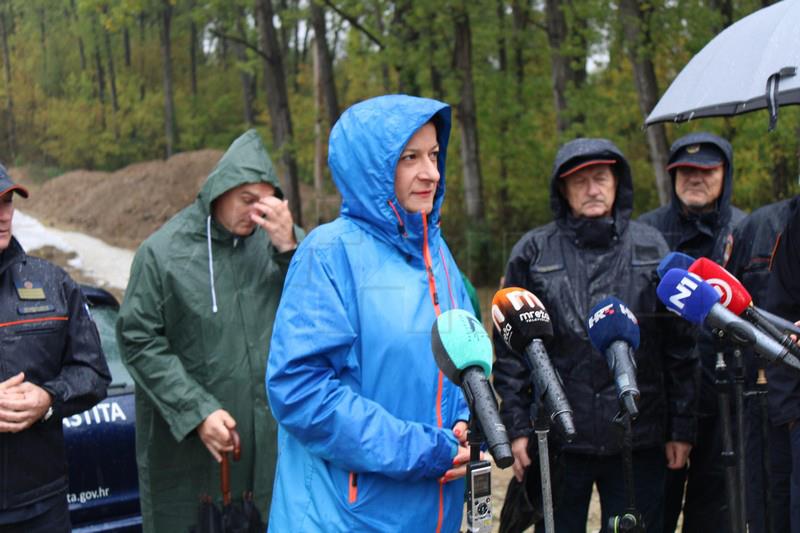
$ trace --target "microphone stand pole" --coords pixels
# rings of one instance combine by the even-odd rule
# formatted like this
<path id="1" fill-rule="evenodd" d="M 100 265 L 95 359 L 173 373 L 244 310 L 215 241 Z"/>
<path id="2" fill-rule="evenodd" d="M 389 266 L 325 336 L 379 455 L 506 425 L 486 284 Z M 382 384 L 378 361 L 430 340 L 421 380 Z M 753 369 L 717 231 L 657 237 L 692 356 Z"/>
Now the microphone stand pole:
<path id="1" fill-rule="evenodd" d="M 537 436 L 540 474 L 542 487 L 542 493 L 543 511 L 546 533 L 555 533 L 551 478 L 550 473 L 548 440 L 549 426 L 549 419 L 544 412 L 545 410 L 540 399 L 534 424 L 534 430 Z"/>
<path id="2" fill-rule="evenodd" d="M 746 527 L 747 520 L 746 515 L 746 509 L 745 478 L 746 474 L 745 463 L 744 408 L 744 389 L 745 385 L 744 366 L 743 358 L 741 349 L 735 348 L 733 353 L 734 383 L 734 388 L 736 408 L 737 434 L 737 448 L 736 453 L 738 465 L 739 488 L 739 519 L 740 531 L 744 532 Z"/>
<path id="3" fill-rule="evenodd" d="M 761 467 L 762 469 L 762 492 L 764 516 L 764 531 L 767 533 L 774 533 L 774 527 L 771 508 L 772 497 L 770 439 L 769 420 L 767 393 L 767 380 L 765 370 L 760 364 L 757 373 L 757 377 L 754 390 L 745 392 L 745 396 L 754 397 L 758 402 L 758 406 L 760 418 L 762 461 Z"/>
<path id="4" fill-rule="evenodd" d="M 621 429 L 623 476 L 625 495 L 627 506 L 623 514 L 615 516 L 609 518 L 608 530 L 613 533 L 623 532 L 628 533 L 645 533 L 645 527 L 641 514 L 636 510 L 632 450 L 632 438 L 631 417 L 627 410 L 623 407 L 613 420 Z"/>
<path id="5" fill-rule="evenodd" d="M 734 455 L 731 427 L 730 392 L 731 383 L 728 378 L 727 369 L 722 352 L 718 352 L 715 370 L 715 387 L 717 392 L 719 412 L 719 416 L 722 423 L 722 460 L 725 470 L 726 491 L 731 533 L 742 533 L 737 506 L 737 488 L 736 463 Z"/>
<path id="6" fill-rule="evenodd" d="M 467 509 L 466 525 L 468 533 L 490 533 L 492 529 L 491 482 L 491 464 L 487 461 L 481 459 L 481 446 L 484 441 L 484 437 L 478 418 L 470 415 L 468 434 L 468 442 L 470 449 L 470 460 L 467 466 L 465 497 Z"/>

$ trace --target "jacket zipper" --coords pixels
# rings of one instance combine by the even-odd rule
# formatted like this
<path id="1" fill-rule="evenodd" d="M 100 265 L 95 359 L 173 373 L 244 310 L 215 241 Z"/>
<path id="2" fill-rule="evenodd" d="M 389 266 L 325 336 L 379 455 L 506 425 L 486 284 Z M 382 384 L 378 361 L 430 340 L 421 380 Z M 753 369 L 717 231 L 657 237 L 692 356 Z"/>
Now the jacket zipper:
<path id="1" fill-rule="evenodd" d="M 440 316 L 441 312 L 439 304 L 431 256 L 428 241 L 428 231 L 427 216 L 425 213 L 421 213 L 423 224 L 423 258 L 428 279 L 429 289 L 436 317 Z M 437 403 L 436 407 L 437 427 L 443 428 L 442 411 L 443 379 L 443 373 L 439 369 L 437 379 Z M 444 505 L 444 481 L 439 480 L 439 492 L 438 511 L 436 533 L 440 533 L 443 525 Z"/>
<path id="2" fill-rule="evenodd" d="M 352 504 L 356 503 L 358 494 L 358 488 L 357 484 L 358 480 L 358 474 L 352 471 L 349 473 L 348 490 L 348 503 Z"/>

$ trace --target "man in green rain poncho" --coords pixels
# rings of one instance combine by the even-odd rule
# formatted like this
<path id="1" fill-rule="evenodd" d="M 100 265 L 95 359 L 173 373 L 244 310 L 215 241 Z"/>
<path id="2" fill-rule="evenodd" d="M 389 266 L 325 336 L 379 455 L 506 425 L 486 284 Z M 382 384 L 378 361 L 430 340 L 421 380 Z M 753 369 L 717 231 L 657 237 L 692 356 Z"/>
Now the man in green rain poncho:
<path id="1" fill-rule="evenodd" d="M 267 404 L 264 379 L 274 318 L 288 265 L 301 236 L 281 192 L 275 170 L 256 130 L 250 130 L 234 141 L 205 182 L 195 202 L 176 215 L 140 245 L 133 262 L 129 284 L 117 324 L 117 335 L 123 359 L 136 384 L 136 446 L 144 531 L 183 532 L 195 523 L 201 495 L 210 495 L 220 502 L 220 456 L 233 448 L 231 430 L 235 427 L 241 438 L 242 460 L 231 463 L 231 493 L 237 499 L 250 490 L 265 522 L 268 516 L 276 461 L 277 427 Z"/>

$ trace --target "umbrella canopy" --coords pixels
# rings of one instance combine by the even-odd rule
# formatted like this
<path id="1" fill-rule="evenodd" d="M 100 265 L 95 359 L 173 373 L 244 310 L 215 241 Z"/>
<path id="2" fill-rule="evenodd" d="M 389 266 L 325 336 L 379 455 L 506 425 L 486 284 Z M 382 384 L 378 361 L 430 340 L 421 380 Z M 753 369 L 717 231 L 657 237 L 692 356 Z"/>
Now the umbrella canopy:
<path id="1" fill-rule="evenodd" d="M 731 25 L 709 42 L 680 72 L 647 118 L 646 125 L 670 121 L 681 122 L 703 117 L 729 116 L 766 108 L 770 110 L 770 130 L 776 123 L 778 105 L 800 104 L 800 17 L 800 0 L 785 0 L 755 12 Z"/>

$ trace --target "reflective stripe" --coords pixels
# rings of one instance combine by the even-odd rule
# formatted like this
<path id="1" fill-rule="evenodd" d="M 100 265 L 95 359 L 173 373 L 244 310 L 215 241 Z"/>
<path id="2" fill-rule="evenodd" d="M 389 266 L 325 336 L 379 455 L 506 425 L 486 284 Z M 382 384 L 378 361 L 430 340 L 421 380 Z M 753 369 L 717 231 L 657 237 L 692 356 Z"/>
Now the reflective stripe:
<path id="1" fill-rule="evenodd" d="M 51 321 L 68 321 L 68 317 L 64 316 L 60 317 L 48 317 L 32 319 L 28 319 L 9 322 L 4 323 L 0 323 L 0 327 L 6 327 L 23 324 L 44 322 Z"/>

